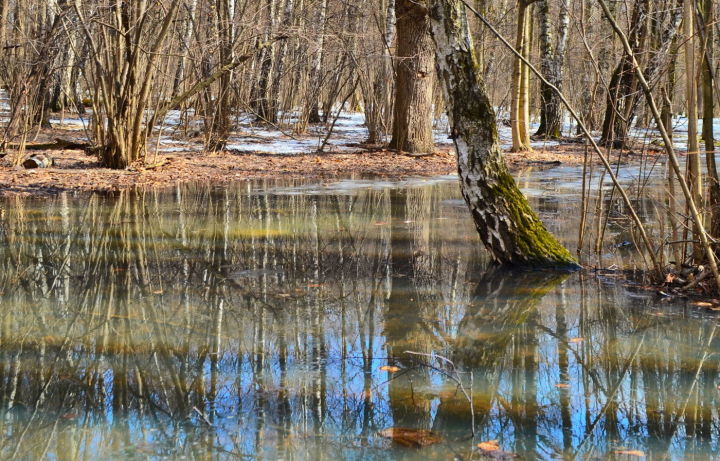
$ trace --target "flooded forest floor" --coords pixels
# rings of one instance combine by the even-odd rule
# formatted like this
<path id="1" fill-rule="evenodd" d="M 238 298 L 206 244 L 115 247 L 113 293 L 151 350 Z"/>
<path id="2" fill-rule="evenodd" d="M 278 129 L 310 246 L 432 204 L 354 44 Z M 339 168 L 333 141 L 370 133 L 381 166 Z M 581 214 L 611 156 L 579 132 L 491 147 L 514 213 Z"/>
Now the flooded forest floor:
<path id="1" fill-rule="evenodd" d="M 139 187 L 164 187 L 191 182 L 226 183 L 235 181 L 278 177 L 329 180 L 335 178 L 372 178 L 401 179 L 447 175 L 456 173 L 456 161 L 453 147 L 443 126 L 436 127 L 436 151 L 432 155 L 416 156 L 363 144 L 367 134 L 361 114 L 349 113 L 341 118 L 322 153 L 317 153 L 323 134 L 321 129 L 312 127 L 306 135 L 293 135 L 282 129 L 249 123 L 241 123 L 231 139 L 226 151 L 215 153 L 204 152 L 201 139 L 188 137 L 177 127 L 165 130 L 160 137 L 149 141 L 149 154 L 144 166 L 134 166 L 124 170 L 113 170 L 100 167 L 96 157 L 79 150 L 28 151 L 26 155 L 42 153 L 51 157 L 55 162 L 53 167 L 42 169 L 26 169 L 19 165 L 17 153 L 9 150 L 0 154 L 0 195 L 51 196 L 64 191 L 85 192 L 101 192 L 123 190 Z M 533 151 L 523 153 L 506 153 L 506 160 L 511 169 L 517 170 L 528 167 L 545 167 L 582 165 L 589 147 L 577 142 L 538 141 L 533 143 Z M 72 117 L 54 120 L 53 127 L 36 134 L 29 144 L 45 143 L 58 139 L 80 142 L 86 142 L 83 119 Z M 637 149 L 611 153 L 612 157 L 626 163 L 657 155 L 657 146 L 639 142 Z M 507 151 L 507 134 L 500 128 L 501 143 Z"/>

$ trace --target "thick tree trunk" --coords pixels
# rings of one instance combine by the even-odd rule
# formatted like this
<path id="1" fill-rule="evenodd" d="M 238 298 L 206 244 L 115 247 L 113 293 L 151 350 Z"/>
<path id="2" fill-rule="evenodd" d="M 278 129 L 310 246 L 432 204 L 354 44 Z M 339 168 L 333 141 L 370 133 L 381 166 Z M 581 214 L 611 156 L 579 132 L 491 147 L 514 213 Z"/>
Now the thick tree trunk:
<path id="1" fill-rule="evenodd" d="M 428 32 L 429 25 L 426 6 L 415 0 L 396 0 L 397 29 L 397 58 L 396 95 L 395 99 L 393 133 L 390 147 L 402 151 L 417 153 L 433 152 L 434 145 L 432 129 L 433 79 L 434 62 L 435 56 L 432 41 Z"/>
<path id="2" fill-rule="evenodd" d="M 540 37 L 541 59 L 541 68 L 546 79 L 558 89 L 562 89 L 565 53 L 567 46 L 569 18 L 569 0 L 561 0 L 560 5 L 560 10 L 558 14 L 558 28 L 556 45 L 553 49 L 552 40 L 549 1 L 543 0 L 538 5 L 541 29 Z M 541 120 L 540 125 L 535 135 L 544 137 L 548 139 L 556 139 L 561 137 L 563 121 L 563 106 L 557 93 L 548 85 L 541 81 Z"/>
<path id="3" fill-rule="evenodd" d="M 457 151 L 462 193 L 468 204 L 483 243 L 497 262 L 510 265 L 557 267 L 577 267 L 569 252 L 550 233 L 539 219 L 509 173 L 500 149 L 495 114 L 484 86 L 470 39 L 465 33 L 461 19 L 463 0 L 437 0 L 430 12 L 433 39 L 436 47 L 438 72 L 448 108 L 448 113 Z"/>

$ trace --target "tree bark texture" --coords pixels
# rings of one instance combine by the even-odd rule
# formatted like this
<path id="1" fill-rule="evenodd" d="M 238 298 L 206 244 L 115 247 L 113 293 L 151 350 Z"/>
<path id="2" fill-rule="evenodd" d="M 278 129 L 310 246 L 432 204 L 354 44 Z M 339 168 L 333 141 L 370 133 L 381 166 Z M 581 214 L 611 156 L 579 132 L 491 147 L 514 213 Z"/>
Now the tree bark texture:
<path id="1" fill-rule="evenodd" d="M 424 3 L 414 0 L 396 0 L 396 8 L 397 60 L 396 91 L 394 110 L 393 134 L 390 147 L 402 151 L 417 153 L 433 152 L 434 144 L 432 129 L 433 115 L 433 78 L 435 62 L 435 55 L 432 41 L 429 32 L 428 10 Z"/>
<path id="2" fill-rule="evenodd" d="M 519 152 L 531 150 L 528 126 L 529 118 L 529 70 L 517 56 L 513 63 L 511 112 L 510 116 L 512 135 L 512 152 Z M 530 5 L 537 0 L 518 0 L 517 6 L 518 12 L 516 39 L 516 48 L 524 57 L 529 58 L 531 27 L 530 16 L 528 12 Z"/>
<path id="3" fill-rule="evenodd" d="M 437 70 L 444 93 L 458 158 L 458 165 L 462 193 L 469 207 L 482 241 L 496 262 L 508 265 L 550 267 L 577 267 L 571 255 L 546 228 L 532 209 L 507 169 L 500 148 L 495 114 L 484 85 L 470 39 L 465 33 L 461 19 L 464 3 L 460 0 L 436 0 L 430 11 L 432 33 L 437 55 Z"/>
<path id="4" fill-rule="evenodd" d="M 715 89 L 714 48 L 715 6 L 713 0 L 700 1 L 702 14 L 698 16 L 702 23 L 697 26 L 701 35 L 702 43 L 702 55 L 701 74 L 702 80 L 703 114 L 702 136 L 705 147 L 705 156 L 707 172 L 708 194 L 707 206 L 709 214 L 709 232 L 711 236 L 717 238 L 720 234 L 720 183 L 715 156 L 714 117 Z"/>
<path id="5" fill-rule="evenodd" d="M 608 93 L 601 138 L 601 143 L 606 146 L 623 147 L 627 144 L 628 132 L 641 98 L 637 80 L 630 57 L 624 52 L 620 62 L 612 74 Z M 664 18 L 661 31 L 659 35 L 657 48 L 653 50 L 652 56 L 644 67 L 644 76 L 651 86 L 655 86 L 664 69 L 670 64 L 670 48 L 678 33 L 683 14 L 683 6 L 684 0 L 676 0 L 673 7 L 663 14 Z M 631 23 L 634 26 L 627 37 L 636 57 L 647 51 L 646 39 L 648 35 L 648 17 L 650 5 L 649 0 L 636 0 Z"/>
<path id="6" fill-rule="evenodd" d="M 558 15 L 558 23 L 556 43 L 553 48 L 550 15 L 549 0 L 543 0 L 537 5 L 540 22 L 540 35 L 541 69 L 547 81 L 561 90 L 563 81 L 563 69 L 568 38 L 569 12 L 569 0 L 561 0 Z M 561 137 L 563 122 L 563 106 L 556 92 L 548 85 L 541 81 L 541 118 L 540 125 L 535 135 L 544 137 L 548 139 L 557 139 Z"/>
<path id="7" fill-rule="evenodd" d="M 698 207 L 702 209 L 703 199 L 703 182 L 700 167 L 700 158 L 697 127 L 698 123 L 698 110 L 696 68 L 695 17 L 695 1 L 686 1 L 684 22 L 685 46 L 687 120 L 688 128 L 687 161 L 687 181 L 693 196 L 693 200 Z M 693 242 L 693 259 L 699 263 L 703 261 L 704 251 L 702 245 Z M 693 238 L 695 242 L 700 241 L 697 229 Z"/>

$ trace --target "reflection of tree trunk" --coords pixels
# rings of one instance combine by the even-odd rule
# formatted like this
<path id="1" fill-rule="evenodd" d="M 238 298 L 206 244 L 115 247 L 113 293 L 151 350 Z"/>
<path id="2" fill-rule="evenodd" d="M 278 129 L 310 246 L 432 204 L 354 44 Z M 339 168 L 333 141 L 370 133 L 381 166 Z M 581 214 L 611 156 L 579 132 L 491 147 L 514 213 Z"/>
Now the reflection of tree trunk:
<path id="1" fill-rule="evenodd" d="M 530 389 L 536 385 L 537 343 L 534 337 L 536 312 L 536 307 L 546 295 L 567 279 L 568 274 L 533 272 L 509 271 L 497 268 L 491 268 L 482 273 L 482 268 L 477 269 L 482 275 L 475 288 L 472 302 L 467 304 L 473 308 L 468 309 L 458 325 L 458 329 L 450 358 L 460 370 L 473 369 L 477 371 L 474 376 L 476 392 L 474 396 L 475 420 L 480 422 L 485 415 L 478 412 L 486 412 L 493 406 L 494 390 L 498 388 L 500 377 L 496 372 L 510 355 L 515 365 L 513 369 L 514 400 L 512 416 L 514 423 L 528 431 L 536 431 L 537 405 L 534 399 L 537 394 Z M 435 426 L 439 431 L 468 430 L 471 418 L 468 401 L 460 402 L 461 395 L 441 399 Z"/>
<path id="2" fill-rule="evenodd" d="M 414 367 L 415 360 L 404 352 L 429 352 L 432 346 L 428 343 L 421 317 L 422 306 L 413 285 L 413 258 L 414 248 L 408 234 L 399 231 L 403 228 L 398 224 L 407 220 L 407 194 L 396 190 L 391 190 L 391 222 L 395 224 L 392 229 L 391 289 L 387 302 L 384 333 L 390 360 L 402 368 Z M 428 428 L 430 423 L 430 399 L 418 389 L 428 383 L 429 378 L 427 369 L 422 368 L 411 374 L 411 384 L 403 379 L 395 379 L 389 382 L 390 406 L 395 427 Z"/>
<path id="3" fill-rule="evenodd" d="M 568 383 L 572 379 L 569 373 L 568 340 L 568 327 L 566 317 L 566 311 L 567 305 L 565 297 L 565 290 L 561 287 L 559 296 L 560 298 L 556 307 L 556 323 L 558 343 L 558 364 L 561 382 Z M 573 448 L 572 439 L 572 407 L 570 397 L 570 393 L 568 389 L 560 389 L 560 403 L 562 426 L 563 445 L 562 451 L 566 459 L 570 459 Z"/>

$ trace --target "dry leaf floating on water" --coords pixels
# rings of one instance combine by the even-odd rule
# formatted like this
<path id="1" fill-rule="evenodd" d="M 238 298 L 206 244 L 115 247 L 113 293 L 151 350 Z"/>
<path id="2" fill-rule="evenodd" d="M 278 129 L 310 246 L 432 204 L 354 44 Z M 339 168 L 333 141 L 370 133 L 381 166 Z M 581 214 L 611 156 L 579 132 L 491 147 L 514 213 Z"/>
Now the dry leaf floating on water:
<path id="1" fill-rule="evenodd" d="M 442 442 L 442 438 L 434 432 L 423 429 L 401 428 L 388 428 L 379 432 L 379 435 L 383 437 L 391 440 L 396 444 L 408 447 L 420 448 L 436 444 Z"/>

